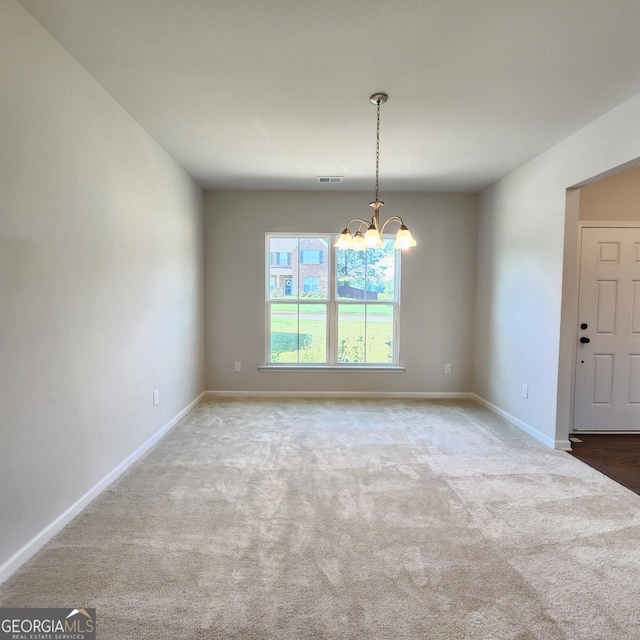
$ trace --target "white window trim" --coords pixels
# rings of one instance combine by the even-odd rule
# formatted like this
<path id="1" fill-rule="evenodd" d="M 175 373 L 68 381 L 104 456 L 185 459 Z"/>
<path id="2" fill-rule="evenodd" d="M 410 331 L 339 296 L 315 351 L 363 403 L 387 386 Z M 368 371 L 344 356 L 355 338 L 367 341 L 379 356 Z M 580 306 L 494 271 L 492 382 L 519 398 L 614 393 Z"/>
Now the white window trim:
<path id="1" fill-rule="evenodd" d="M 293 363 L 269 363 L 271 364 L 260 365 L 257 369 L 264 372 L 301 370 L 316 371 L 348 371 L 352 372 L 356 371 L 375 372 L 391 372 L 398 373 L 406 371 L 405 367 L 398 365 L 371 364 L 369 365 L 365 364 L 359 365 L 351 363 L 347 363 L 338 365 Z"/>
<path id="2" fill-rule="evenodd" d="M 265 237 L 265 315 L 264 364 L 257 367 L 261 371 L 335 371 L 403 372 L 407 369 L 400 365 L 400 316 L 401 272 L 401 250 L 396 250 L 394 277 L 395 300 L 391 301 L 337 300 L 337 283 L 336 250 L 334 244 L 339 234 L 275 232 L 266 232 Z M 291 302 L 297 304 L 326 304 L 326 319 L 327 325 L 325 363 L 284 363 L 270 362 L 270 342 L 269 337 L 271 330 L 270 323 L 271 319 L 270 304 L 279 304 L 279 300 L 270 298 L 270 237 L 310 238 L 329 239 L 327 256 L 329 280 L 328 298 L 324 299 L 311 299 L 299 298 Z M 337 361 L 338 347 L 338 319 L 337 304 L 394 304 L 393 350 L 391 363 L 339 363 L 333 361 L 334 355 Z M 394 239 L 385 234 L 384 239 Z"/>

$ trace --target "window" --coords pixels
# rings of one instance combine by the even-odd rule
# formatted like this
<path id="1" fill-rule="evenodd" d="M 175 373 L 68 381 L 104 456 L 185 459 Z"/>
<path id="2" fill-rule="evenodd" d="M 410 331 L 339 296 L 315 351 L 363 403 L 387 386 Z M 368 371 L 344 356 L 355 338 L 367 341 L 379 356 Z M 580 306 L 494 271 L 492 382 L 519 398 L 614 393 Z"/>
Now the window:
<path id="1" fill-rule="evenodd" d="M 319 293 L 320 277 L 318 276 L 303 276 L 303 293 L 314 294 Z"/>
<path id="2" fill-rule="evenodd" d="M 291 253 L 285 252 L 271 252 L 271 264 L 281 266 L 291 266 Z"/>
<path id="3" fill-rule="evenodd" d="M 322 264 L 322 252 L 319 250 L 300 250 L 300 264 Z"/>
<path id="4" fill-rule="evenodd" d="M 399 284 L 400 252 L 393 248 L 393 239 L 385 239 L 384 247 L 360 252 L 336 249 L 331 236 L 267 234 L 267 252 L 268 260 L 266 278 L 267 331 L 266 364 L 353 366 L 394 366 L 398 364 Z M 280 255 L 289 256 L 288 269 L 281 269 Z"/>

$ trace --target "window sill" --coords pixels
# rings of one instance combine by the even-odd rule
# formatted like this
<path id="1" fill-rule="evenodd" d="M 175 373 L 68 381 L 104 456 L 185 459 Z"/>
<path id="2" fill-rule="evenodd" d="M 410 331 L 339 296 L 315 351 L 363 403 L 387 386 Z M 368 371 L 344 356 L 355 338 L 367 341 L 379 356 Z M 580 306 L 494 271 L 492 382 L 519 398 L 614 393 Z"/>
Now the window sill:
<path id="1" fill-rule="evenodd" d="M 257 367 L 261 371 L 269 372 L 276 371 L 320 371 L 343 372 L 375 372 L 398 373 L 406 371 L 405 367 L 392 365 L 313 365 L 291 364 L 270 364 Z"/>

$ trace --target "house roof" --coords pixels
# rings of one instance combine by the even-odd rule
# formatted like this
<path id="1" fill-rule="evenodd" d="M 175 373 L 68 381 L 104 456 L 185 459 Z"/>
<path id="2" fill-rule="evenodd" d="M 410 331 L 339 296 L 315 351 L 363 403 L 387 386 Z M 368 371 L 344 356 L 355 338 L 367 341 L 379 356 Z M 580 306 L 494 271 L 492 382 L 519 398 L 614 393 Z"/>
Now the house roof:
<path id="1" fill-rule="evenodd" d="M 282 252 L 295 250 L 298 242 L 298 238 L 292 237 L 271 237 L 269 241 L 270 245 L 270 251 L 277 251 Z M 315 237 L 312 242 L 317 243 L 317 249 L 327 248 L 327 243 L 323 240 Z M 306 247 L 310 250 L 314 250 L 310 247 Z"/>
<path id="2" fill-rule="evenodd" d="M 370 94 L 384 90 L 391 97 L 381 110 L 381 191 L 479 191 L 640 91 L 640 3 L 636 0 L 535 0 L 446 0 L 296 0 L 20 0 L 25 7 L 150 134 L 205 188 L 223 188 L 373 190 L 376 109 L 368 101 Z M 344 176 L 343 184 L 317 185 L 316 176 Z"/>

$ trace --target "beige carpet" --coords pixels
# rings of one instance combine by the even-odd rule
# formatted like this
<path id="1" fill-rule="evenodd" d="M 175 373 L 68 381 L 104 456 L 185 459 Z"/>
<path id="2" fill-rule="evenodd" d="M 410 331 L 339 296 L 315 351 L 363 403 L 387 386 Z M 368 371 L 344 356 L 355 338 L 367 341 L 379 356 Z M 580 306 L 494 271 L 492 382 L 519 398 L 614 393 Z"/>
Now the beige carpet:
<path id="1" fill-rule="evenodd" d="M 634 640 L 640 637 L 640 497 L 563 452 L 552 451 L 474 403 L 441 401 L 225 400 L 205 400 L 175 428 L 160 443 L 5 584 L 0 587 L 0 607 L 96 607 L 98 638 L 111 640 L 360 638 L 365 639 L 507 639 Z"/>

